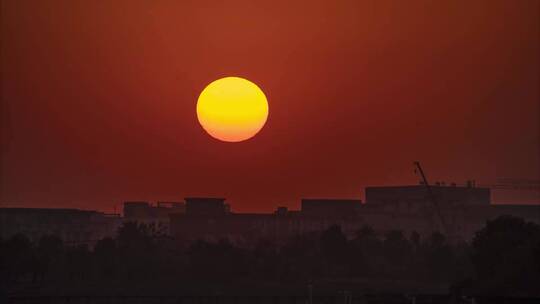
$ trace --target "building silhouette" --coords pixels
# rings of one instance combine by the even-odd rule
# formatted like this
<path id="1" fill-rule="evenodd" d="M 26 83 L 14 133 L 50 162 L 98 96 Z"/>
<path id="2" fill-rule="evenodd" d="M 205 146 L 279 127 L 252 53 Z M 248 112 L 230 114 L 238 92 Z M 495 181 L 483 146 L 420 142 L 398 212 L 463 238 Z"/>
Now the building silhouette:
<path id="1" fill-rule="evenodd" d="M 264 238 L 281 242 L 292 236 L 321 231 L 338 224 L 347 236 L 352 237 L 365 226 L 371 226 L 379 236 L 393 230 L 401 230 L 405 233 L 415 232 L 426 236 L 438 231 L 448 235 L 457 240 L 471 241 L 475 232 L 484 226 L 487 221 L 502 215 L 517 216 L 540 224 L 540 205 L 493 205 L 490 200 L 490 189 L 477 187 L 472 184 L 462 186 L 437 184 L 431 187 L 433 197 L 428 196 L 425 185 L 382 187 L 369 187 L 365 189 L 366 202 L 356 199 L 321 199 L 317 198 L 301 199 L 300 210 L 290 210 L 285 207 L 279 207 L 272 213 L 234 213 L 224 198 L 189 197 L 179 202 L 159 202 L 155 205 L 142 201 L 130 201 L 124 203 L 123 217 L 94 211 L 64 209 L 0 208 L 0 237 L 6 239 L 18 233 L 26 234 L 34 241 L 47 234 L 60 235 L 66 242 L 91 243 L 105 237 L 114 237 L 119 227 L 126 221 L 135 222 L 149 226 L 154 234 L 168 236 L 178 240 L 190 240 L 201 239 L 212 240 L 227 239 L 238 244 L 247 243 L 257 239 Z"/>
<path id="2" fill-rule="evenodd" d="M 210 240 L 227 239 L 237 243 L 248 242 L 257 238 L 267 238 L 280 241 L 292 236 L 325 230 L 333 225 L 339 225 L 347 236 L 351 237 L 364 226 L 371 226 L 380 236 L 392 230 L 401 230 L 407 233 L 417 232 L 424 235 L 440 232 L 449 235 L 456 240 L 470 241 L 477 230 L 484 226 L 487 221 L 502 215 L 514 215 L 540 224 L 540 205 L 491 205 L 489 188 L 478 188 L 471 184 L 466 186 L 446 185 L 439 184 L 431 187 L 437 202 L 436 207 L 428 196 L 424 185 L 389 187 L 366 187 L 366 201 L 337 199 L 302 199 L 300 210 L 289 210 L 284 207 L 278 207 L 274 213 L 262 214 L 225 212 L 225 199 L 191 198 L 186 199 L 187 208 L 185 213 L 175 213 L 170 215 L 170 232 L 173 237 L 180 239 L 206 239 Z M 444 221 L 445 227 L 440 224 L 441 217 Z"/>
<path id="3" fill-rule="evenodd" d="M 117 214 L 106 214 L 101 212 L 73 209 L 33 208 L 0 208 L 0 238 L 7 239 L 17 234 L 25 234 L 31 241 L 36 242 L 43 236 L 48 235 L 54 235 L 60 237 L 65 243 L 92 245 L 97 241 L 106 237 L 114 236 L 116 232 L 122 223 L 122 218 Z"/>

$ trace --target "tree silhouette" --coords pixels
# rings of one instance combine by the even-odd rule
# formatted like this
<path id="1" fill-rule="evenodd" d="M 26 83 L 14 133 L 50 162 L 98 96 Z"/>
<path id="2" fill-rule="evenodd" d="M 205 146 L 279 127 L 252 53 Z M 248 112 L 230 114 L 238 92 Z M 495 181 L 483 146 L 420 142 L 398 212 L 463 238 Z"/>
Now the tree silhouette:
<path id="1" fill-rule="evenodd" d="M 540 282 L 540 272 L 537 266 L 539 262 L 538 249 L 540 242 L 540 226 L 516 217 L 508 216 L 503 216 L 487 222 L 486 226 L 477 233 L 472 244 L 472 258 L 478 277 L 478 283 L 482 289 L 488 292 L 505 291 L 509 294 L 539 294 L 537 282 Z"/>
<path id="2" fill-rule="evenodd" d="M 68 279 L 76 281 L 81 281 L 89 278 L 92 269 L 91 264 L 91 255 L 87 245 L 85 244 L 80 244 L 66 249 L 66 259 L 65 263 L 68 270 Z"/>
<path id="3" fill-rule="evenodd" d="M 347 265 L 353 258 L 352 253 L 350 250 L 347 238 L 343 233 L 340 226 L 334 225 L 321 233 L 320 242 L 321 249 L 329 275 L 339 275 L 341 276 L 346 274 L 348 269 Z"/>
<path id="4" fill-rule="evenodd" d="M 428 278 L 439 281 L 447 281 L 451 279 L 453 270 L 455 266 L 455 256 L 453 251 L 445 236 L 439 232 L 434 232 L 430 237 L 425 240 L 422 247 L 423 255 L 422 259 L 424 260 L 425 266 L 428 273 Z"/>
<path id="5" fill-rule="evenodd" d="M 298 235 L 289 239 L 282 247 L 280 253 L 280 260 L 281 264 L 280 271 L 280 277 L 284 280 L 298 280 L 303 281 L 323 271 L 322 258 L 319 240 L 314 234 L 307 234 L 303 235 Z"/>
<path id="6" fill-rule="evenodd" d="M 117 240 L 118 244 L 118 257 L 122 262 L 122 272 L 126 279 L 132 280 L 138 277 L 147 278 L 156 270 L 155 265 L 158 258 L 154 253 L 155 249 L 155 244 L 148 226 L 134 222 L 126 222 L 119 228 Z"/>
<path id="7" fill-rule="evenodd" d="M 58 236 L 50 235 L 45 235 L 40 238 L 36 251 L 38 264 L 37 274 L 41 280 L 48 274 L 51 275 L 56 272 L 58 272 L 62 262 L 64 251 L 64 245 L 62 240 Z"/>
<path id="8" fill-rule="evenodd" d="M 98 274 L 101 277 L 110 279 L 116 277 L 118 269 L 117 262 L 118 264 L 118 251 L 115 239 L 109 238 L 104 238 L 96 243 L 94 250 L 94 259 Z"/>
<path id="9" fill-rule="evenodd" d="M 385 266 L 385 260 L 383 256 L 383 248 L 382 241 L 377 236 L 375 232 L 371 227 L 366 225 L 356 232 L 355 237 L 352 241 L 353 248 L 355 249 L 356 254 L 355 265 L 356 263 L 355 269 L 357 274 L 369 276 L 377 276 L 381 274 L 380 270 Z"/>
<path id="10" fill-rule="evenodd" d="M 16 235 L 6 240 L 0 240 L 0 280 L 7 284 L 64 284 L 73 283 L 80 288 L 100 282 L 128 289 L 137 286 L 159 285 L 165 283 L 203 292 L 207 286 L 216 286 L 212 292 L 225 292 L 228 285 L 243 283 L 295 287 L 319 281 L 334 282 L 369 278 L 373 282 L 385 282 L 390 279 L 424 281 L 428 286 L 433 283 L 451 285 L 454 294 L 460 294 L 462 290 L 470 289 L 469 293 L 524 295 L 539 295 L 536 283 L 540 281 L 540 226 L 515 217 L 502 217 L 489 222 L 475 237 L 472 245 L 465 243 L 451 243 L 440 233 L 422 237 L 413 231 L 408 239 L 400 230 L 389 231 L 381 238 L 369 226 L 363 226 L 350 241 L 337 224 L 321 232 L 297 235 L 285 240 L 260 239 L 252 243 L 234 244 L 227 240 L 209 241 L 177 241 L 159 236 L 148 226 L 132 222 L 125 223 L 119 230 L 116 238 L 106 238 L 97 242 L 91 251 L 86 245 L 67 246 L 57 236 L 44 236 L 34 245 L 25 235 Z"/>
<path id="11" fill-rule="evenodd" d="M 383 244 L 384 256 L 386 259 L 386 271 L 388 276 L 399 277 L 405 276 L 409 269 L 412 256 L 412 248 L 409 242 L 404 236 L 402 231 L 398 230 L 393 230 L 386 233 Z"/>
<path id="12" fill-rule="evenodd" d="M 4 275 L 7 281 L 17 281 L 27 279 L 32 270 L 35 257 L 31 242 L 25 235 L 18 234 L 3 242 L 2 255 L 3 262 L 1 263 L 5 269 L 5 273 Z"/>
<path id="13" fill-rule="evenodd" d="M 254 277 L 270 279 L 270 280 L 279 278 L 280 262 L 279 260 L 278 247 L 273 241 L 266 239 L 259 239 L 253 248 L 252 253 L 252 257 L 251 272 Z"/>
<path id="14" fill-rule="evenodd" d="M 221 240 L 215 243 L 199 240 L 192 243 L 188 249 L 187 254 L 189 261 L 189 266 L 188 271 L 193 277 L 199 280 L 210 281 L 214 282 L 218 280 L 237 278 L 245 276 L 248 268 L 247 262 L 247 258 L 242 250 L 234 246 L 227 240 Z"/>

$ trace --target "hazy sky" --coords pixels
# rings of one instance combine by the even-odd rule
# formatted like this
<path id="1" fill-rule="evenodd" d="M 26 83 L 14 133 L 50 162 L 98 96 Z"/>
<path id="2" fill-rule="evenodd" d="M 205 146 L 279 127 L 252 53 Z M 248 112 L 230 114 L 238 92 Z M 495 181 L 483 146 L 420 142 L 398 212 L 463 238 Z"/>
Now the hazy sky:
<path id="1" fill-rule="evenodd" d="M 461 183 L 473 178 L 480 184 L 493 184 L 499 178 L 540 179 L 540 1 L 358 1 L 12 1 L 1 1 L 1 159 L 0 202 L 9 206 L 62 207 L 111 210 L 126 200 L 179 200 L 186 196 L 225 196 L 236 211 L 270 211 L 280 204 L 297 209 L 301 197 L 362 198 L 365 185 L 417 184 L 411 161 L 420 160 L 430 179 Z M 224 76 L 241 76 L 258 84 L 268 97 L 270 112 L 267 124 L 255 138 L 241 143 L 222 143 L 208 136 L 198 123 L 195 110 L 198 95 L 207 83 Z M 492 195 L 495 202 L 539 203 L 539 192 L 496 192 Z"/>

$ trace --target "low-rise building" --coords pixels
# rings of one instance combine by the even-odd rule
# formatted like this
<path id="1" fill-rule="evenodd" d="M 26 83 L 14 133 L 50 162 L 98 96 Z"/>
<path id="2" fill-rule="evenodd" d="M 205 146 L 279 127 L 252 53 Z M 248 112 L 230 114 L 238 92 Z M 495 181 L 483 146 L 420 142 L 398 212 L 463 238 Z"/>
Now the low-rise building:
<path id="1" fill-rule="evenodd" d="M 490 189 L 484 188 L 448 186 L 438 185 L 431 187 L 433 197 L 424 185 L 392 187 L 370 187 L 366 189 L 366 202 L 354 199 L 302 199 L 299 211 L 279 206 L 273 214 L 233 213 L 224 198 L 187 197 L 184 202 L 159 202 L 155 205 L 145 202 L 124 202 L 124 216 L 104 214 L 100 212 L 71 209 L 7 208 L 0 208 L 0 237 L 6 239 L 18 233 L 26 234 L 31 240 L 36 241 L 42 236 L 50 234 L 60 236 L 65 242 L 74 244 L 85 243 L 92 244 L 105 237 L 114 237 L 124 221 L 133 221 L 147 225 L 154 234 L 167 234 L 178 240 L 206 239 L 211 240 L 228 239 L 237 243 L 247 243 L 260 237 L 281 242 L 292 236 L 321 231 L 338 224 L 347 236 L 352 237 L 364 226 L 371 226 L 380 236 L 392 230 L 402 230 L 406 235 L 415 231 L 425 236 L 437 231 L 444 233 L 456 240 L 470 240 L 488 221 L 502 215 L 518 216 L 528 221 L 540 223 L 540 205 L 493 205 L 490 201 Z"/>
<path id="2" fill-rule="evenodd" d="M 301 210 L 291 211 L 284 207 L 280 207 L 272 214 L 252 214 L 228 212 L 224 199 L 195 198 L 187 198 L 186 214 L 171 214 L 171 235 L 179 239 L 207 239 L 211 240 L 226 239 L 241 243 L 258 238 L 266 238 L 281 241 L 291 236 L 324 230 L 333 225 L 339 225 L 347 236 L 352 237 L 364 226 L 371 226 L 380 236 L 392 230 L 402 230 L 406 235 L 414 231 L 426 236 L 438 231 L 446 234 L 454 240 L 472 240 L 474 233 L 483 227 L 487 221 L 503 215 L 519 216 L 529 221 L 540 223 L 540 205 L 492 205 L 490 199 L 490 188 L 477 188 L 471 185 L 465 187 L 438 185 L 431 187 L 433 196 L 430 195 L 425 185 L 392 187 L 370 187 L 366 189 L 366 204 L 359 200 L 335 199 L 302 199 Z"/>
<path id="3" fill-rule="evenodd" d="M 56 209 L 34 208 L 0 208 L 0 238 L 7 239 L 17 234 L 25 234 L 31 241 L 36 242 L 43 236 L 48 235 L 54 235 L 60 237 L 67 244 L 87 244 L 91 246 L 97 241 L 106 237 L 114 237 L 122 221 L 120 215 L 111 215 L 95 211 L 90 211 L 74 209 Z"/>
<path id="4" fill-rule="evenodd" d="M 144 201 L 130 201 L 128 202 L 124 202 L 123 211 L 124 216 L 122 220 L 127 221 L 136 222 L 148 226 L 154 234 L 170 234 L 170 214 L 184 214 L 186 210 L 186 204 L 183 202 L 159 202 L 155 205 Z"/>

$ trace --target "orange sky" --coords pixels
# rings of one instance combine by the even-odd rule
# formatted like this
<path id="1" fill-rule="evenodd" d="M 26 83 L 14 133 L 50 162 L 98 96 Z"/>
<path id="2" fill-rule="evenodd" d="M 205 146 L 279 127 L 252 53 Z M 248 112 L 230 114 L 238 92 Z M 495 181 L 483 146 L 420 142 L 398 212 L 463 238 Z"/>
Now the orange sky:
<path id="1" fill-rule="evenodd" d="M 540 1 L 493 1 L 42 1 L 1 1 L 1 150 L 0 200 L 5 206 L 70 207 L 110 211 L 124 200 L 177 200 L 187 196 L 226 196 L 236 211 L 271 211 L 278 205 L 298 207 L 300 197 L 362 198 L 364 185 L 416 184 L 411 161 L 420 160 L 431 179 L 462 183 L 469 178 L 485 184 L 494 183 L 498 177 L 540 179 L 540 46 Z M 268 122 L 259 134 L 249 141 L 234 144 L 215 141 L 198 125 L 195 108 L 198 95 L 207 83 L 224 76 L 240 76 L 251 80 L 263 89 L 271 105 Z M 539 192 L 497 192 L 493 195 L 496 202 L 539 203 Z"/>

